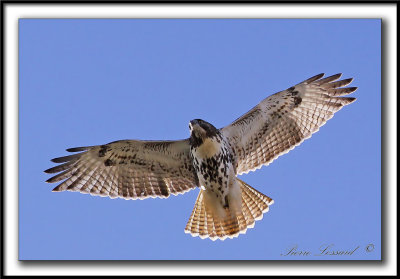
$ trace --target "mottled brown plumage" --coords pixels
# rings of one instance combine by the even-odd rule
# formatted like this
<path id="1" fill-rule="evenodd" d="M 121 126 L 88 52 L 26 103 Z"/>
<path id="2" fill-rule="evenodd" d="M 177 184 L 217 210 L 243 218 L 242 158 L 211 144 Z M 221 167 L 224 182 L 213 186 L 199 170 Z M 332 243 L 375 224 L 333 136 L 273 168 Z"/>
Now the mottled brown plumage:
<path id="1" fill-rule="evenodd" d="M 356 98 L 342 97 L 355 91 L 356 87 L 343 87 L 349 85 L 353 79 L 338 80 L 342 74 L 338 74 L 322 79 L 323 74 L 319 74 L 285 90 L 270 96 L 231 124 L 221 129 L 217 129 L 211 124 L 199 119 L 190 122 L 191 135 L 189 139 L 173 141 L 156 141 L 122 140 L 103 145 L 71 148 L 66 151 L 79 153 L 51 160 L 61 164 L 44 171 L 55 175 L 46 181 L 50 183 L 61 182 L 53 191 L 74 191 L 113 198 L 139 199 L 160 197 L 164 198 L 186 192 L 197 187 L 202 187 L 184 232 L 203 238 L 218 239 L 232 238 L 244 233 L 268 210 L 273 200 L 248 185 L 236 176 L 259 168 L 270 163 L 279 156 L 289 151 L 313 134 L 342 107 L 353 102 Z"/>
<path id="2" fill-rule="evenodd" d="M 197 187 L 197 179 L 189 155 L 189 140 L 173 141 L 153 141 L 123 140 L 103 145 L 80 148 L 67 149 L 72 152 L 85 151 L 78 154 L 52 159 L 53 162 L 64 164 L 45 170 L 46 174 L 64 171 L 46 181 L 52 183 L 67 179 L 52 191 L 78 191 L 82 193 L 90 193 L 91 195 L 108 196 L 112 198 L 120 197 L 126 199 L 139 199 L 160 197 L 165 198 L 172 194 L 176 195 Z"/>
<path id="3" fill-rule="evenodd" d="M 223 135 L 227 137 L 235 149 L 238 160 L 237 165 L 237 174 L 247 173 L 270 163 L 279 156 L 287 152 L 308 138 L 330 119 L 334 114 L 344 106 L 353 102 L 356 98 L 346 97 L 337 97 L 349 94 L 355 91 L 358 87 L 338 88 L 350 84 L 353 79 L 347 79 L 333 82 L 341 77 L 341 73 L 322 79 L 323 73 L 302 82 L 286 90 L 274 94 L 260 102 L 257 106 L 239 118 L 230 125 L 221 129 Z"/>

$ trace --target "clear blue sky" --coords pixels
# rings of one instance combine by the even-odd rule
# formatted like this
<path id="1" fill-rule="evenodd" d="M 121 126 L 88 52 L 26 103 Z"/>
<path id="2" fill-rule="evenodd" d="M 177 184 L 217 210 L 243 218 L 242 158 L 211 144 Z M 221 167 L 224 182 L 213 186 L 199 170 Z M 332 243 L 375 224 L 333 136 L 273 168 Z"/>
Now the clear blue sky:
<path id="1" fill-rule="evenodd" d="M 381 100 L 380 19 L 277 20 L 187 19 L 183 20 L 123 19 L 106 20 L 48 19 L 20 19 L 19 25 L 19 260 L 26 260 L 227 260 L 296 260 L 319 259 L 323 260 L 358 259 L 376 260 L 381 258 Z M 67 155 L 66 148 L 102 144 L 121 139 L 180 139 L 189 137 L 188 122 L 192 119 L 201 118 L 219 127 L 225 126 L 251 108 L 264 98 L 321 72 L 331 75 L 342 71 L 343 78 L 354 77 L 353 85 L 360 88 L 352 95 L 359 100 L 340 111 L 317 133 L 287 154 L 280 157 L 268 166 L 240 178 L 276 201 L 269 212 L 246 234 L 232 240 L 218 241 L 202 240 L 184 233 L 184 228 L 193 208 L 199 190 L 166 199 L 152 199 L 132 201 L 95 197 L 73 192 L 51 193 L 56 185 L 44 183 L 50 176 L 42 171 L 53 166 L 51 158 Z M 356 250 L 352 256 L 315 256 L 322 245 L 331 245 L 333 250 Z M 283 256 L 295 245 L 298 251 L 311 252 L 310 256 Z M 374 244 L 373 252 L 365 252 L 368 244 Z"/>

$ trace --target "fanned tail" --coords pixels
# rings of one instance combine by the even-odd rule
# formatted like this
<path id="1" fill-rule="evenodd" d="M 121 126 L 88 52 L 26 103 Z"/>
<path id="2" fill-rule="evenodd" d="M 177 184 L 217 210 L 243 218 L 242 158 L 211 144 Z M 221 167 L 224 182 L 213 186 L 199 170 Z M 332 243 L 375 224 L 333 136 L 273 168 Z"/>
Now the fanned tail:
<path id="1" fill-rule="evenodd" d="M 201 189 L 198 196 L 193 210 L 185 229 L 185 233 L 189 233 L 193 236 L 198 236 L 203 239 L 205 238 L 209 238 L 213 241 L 217 239 L 223 240 L 236 237 L 240 234 L 245 234 L 248 228 L 254 227 L 255 221 L 262 219 L 264 213 L 269 210 L 269 206 L 273 204 L 273 200 L 267 196 L 259 192 L 241 180 L 236 178 L 240 185 L 241 199 L 241 208 L 238 210 L 234 210 L 234 207 L 229 207 L 224 210 L 224 215 L 217 211 L 219 208 L 210 204 L 208 195 L 214 194 Z M 230 199 L 234 198 L 232 195 Z"/>

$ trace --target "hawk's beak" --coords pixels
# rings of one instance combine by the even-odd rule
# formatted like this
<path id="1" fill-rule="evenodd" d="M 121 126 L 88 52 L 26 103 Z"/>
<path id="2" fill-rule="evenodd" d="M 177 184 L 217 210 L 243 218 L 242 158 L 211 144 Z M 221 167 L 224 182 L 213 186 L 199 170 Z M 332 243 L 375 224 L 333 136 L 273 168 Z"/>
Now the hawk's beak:
<path id="1" fill-rule="evenodd" d="M 192 120 L 189 122 L 189 126 L 190 130 L 194 130 L 197 125 L 198 127 L 198 121 L 196 120 Z"/>
<path id="2" fill-rule="evenodd" d="M 196 120 L 191 120 L 190 123 L 192 127 L 193 127 L 198 124 L 198 120 L 194 119 Z"/>
<path id="3" fill-rule="evenodd" d="M 195 120 L 190 121 L 189 123 L 189 127 L 192 133 L 193 133 L 197 136 L 199 137 L 200 136 L 205 133 L 204 129 L 201 127 L 199 121 L 195 119 Z"/>

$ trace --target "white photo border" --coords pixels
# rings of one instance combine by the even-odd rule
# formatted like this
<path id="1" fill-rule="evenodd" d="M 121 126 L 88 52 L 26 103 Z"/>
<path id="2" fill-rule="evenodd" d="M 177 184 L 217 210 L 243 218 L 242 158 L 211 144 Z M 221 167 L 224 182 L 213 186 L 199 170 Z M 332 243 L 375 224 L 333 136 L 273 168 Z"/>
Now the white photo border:
<path id="1" fill-rule="evenodd" d="M 3 275 L 10 275 L 395 275 L 397 271 L 397 215 L 396 211 L 397 193 L 396 185 L 397 145 L 396 95 L 397 89 L 396 77 L 397 71 L 397 16 L 395 3 L 373 4 L 266 4 L 137 4 L 133 3 L 121 4 L 80 4 L 72 3 L 54 4 L 14 3 L 3 3 L 3 39 L 4 63 L 3 82 L 5 121 L 4 169 L 5 173 L 3 204 Z M 382 261 L 337 261 L 333 262 L 305 261 L 133 261 L 18 261 L 18 44 L 18 22 L 19 18 L 382 18 L 382 200 Z"/>

